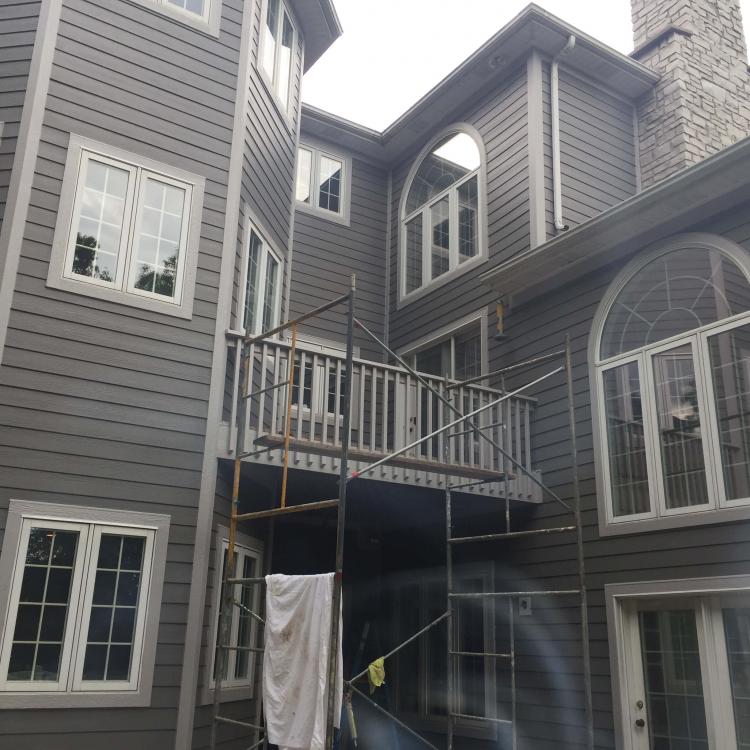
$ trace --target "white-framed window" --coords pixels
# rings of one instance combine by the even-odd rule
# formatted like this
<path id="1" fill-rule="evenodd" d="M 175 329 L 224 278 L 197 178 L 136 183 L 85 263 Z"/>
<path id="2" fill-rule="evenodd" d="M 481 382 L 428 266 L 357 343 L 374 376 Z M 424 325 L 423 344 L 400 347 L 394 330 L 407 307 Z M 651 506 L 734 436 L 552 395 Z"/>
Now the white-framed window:
<path id="1" fill-rule="evenodd" d="M 441 377 L 447 376 L 453 380 L 462 381 L 480 376 L 485 368 L 486 353 L 486 342 L 483 333 L 483 318 L 480 317 L 453 329 L 448 333 L 440 334 L 428 342 L 410 349 L 406 356 L 411 366 L 419 372 Z"/>
<path id="2" fill-rule="evenodd" d="M 248 224 L 240 304 L 242 327 L 247 335 L 259 334 L 277 326 L 280 320 L 281 296 L 284 267 L 282 257 L 272 249 L 262 235 L 250 221 Z"/>
<path id="3" fill-rule="evenodd" d="M 48 281 L 51 286 L 186 317 L 191 314 L 204 179 L 113 148 L 71 136 Z"/>
<path id="4" fill-rule="evenodd" d="M 604 502 L 599 525 L 609 533 L 723 520 L 750 514 L 750 286 L 746 253 L 731 242 L 708 235 L 684 235 L 655 252 L 640 257 L 624 270 L 603 302 L 592 330 L 591 355 L 594 388 L 599 476 Z"/>
<path id="5" fill-rule="evenodd" d="M 479 136 L 467 126 L 456 126 L 434 142 L 418 157 L 406 181 L 401 202 L 400 269 L 399 300 L 407 300 L 420 296 L 420 290 L 446 282 L 486 258 L 486 243 L 484 237 L 484 167 Z"/>
<path id="6" fill-rule="evenodd" d="M 132 0 L 139 4 L 152 9 L 183 23 L 218 37 L 219 32 L 221 12 L 221 0 Z"/>
<path id="7" fill-rule="evenodd" d="M 746 575 L 725 578 L 610 585 L 605 587 L 611 645 L 610 652 L 616 722 L 617 746 L 623 750 L 655 750 L 678 747 L 700 750 L 744 750 L 750 742 L 750 696 L 747 689 L 747 670 L 750 659 L 750 581 Z"/>
<path id="8" fill-rule="evenodd" d="M 297 33 L 292 14 L 283 0 L 264 0 L 262 15 L 259 57 L 260 67 L 277 99 L 280 103 L 285 113 L 289 113 L 293 86 L 293 70 L 295 55 Z"/>
<path id="9" fill-rule="evenodd" d="M 389 683 L 392 687 L 397 715 L 410 723 L 426 730 L 443 731 L 447 712 L 447 627 L 441 622 L 393 657 L 394 664 L 386 669 L 394 674 Z M 447 603 L 444 572 L 426 570 L 406 581 L 397 581 L 392 592 L 392 641 L 400 644 L 445 612 Z M 490 657 L 463 656 L 453 659 L 454 669 L 455 704 L 451 711 L 470 717 L 496 717 L 495 665 Z M 473 654 L 495 652 L 495 612 L 491 598 L 458 599 L 454 603 L 454 640 L 452 650 Z M 476 593 L 492 591 L 493 577 L 487 566 L 475 564 L 457 566 L 454 570 L 454 584 L 456 593 Z M 494 724 L 459 717 L 455 723 L 456 733 L 485 737 L 494 736 Z"/>
<path id="10" fill-rule="evenodd" d="M 317 148 L 307 144 L 301 144 L 298 148 L 296 182 L 296 195 L 297 207 L 315 212 L 332 219 L 338 219 L 348 222 L 349 215 L 351 176 L 351 159 L 334 153 L 324 148 Z"/>
<path id="11" fill-rule="evenodd" d="M 0 653 L 0 705 L 31 707 L 39 705 L 103 705 L 101 700 L 92 704 L 85 699 L 110 694 L 132 698 L 123 705 L 141 705 L 148 697 L 155 645 L 148 640 L 156 637 L 168 524 L 166 517 L 150 514 L 112 513 L 92 509 L 13 502 L 10 509 L 2 560 L 3 586 L 7 603 Z M 39 703 L 38 698 L 60 698 L 58 702 Z"/>
<path id="12" fill-rule="evenodd" d="M 255 679 L 256 669 L 259 665 L 258 653 L 247 649 L 257 647 L 259 635 L 258 622 L 246 610 L 258 613 L 262 590 L 260 586 L 245 586 L 233 584 L 233 597 L 242 607 L 234 606 L 231 611 L 228 644 L 235 648 L 227 649 L 225 667 L 221 683 L 223 699 L 236 700 L 251 698 Z M 221 566 L 217 566 L 215 572 L 211 616 L 211 652 L 209 677 L 204 692 L 204 702 L 209 703 L 212 697 L 211 693 L 215 687 L 218 664 L 218 645 L 221 603 L 224 592 L 224 576 L 227 559 L 229 531 L 224 527 L 219 527 L 217 535 L 217 550 L 221 551 Z M 235 544 L 235 577 L 253 578 L 262 576 L 263 546 L 261 542 L 245 535 L 240 534 Z"/>

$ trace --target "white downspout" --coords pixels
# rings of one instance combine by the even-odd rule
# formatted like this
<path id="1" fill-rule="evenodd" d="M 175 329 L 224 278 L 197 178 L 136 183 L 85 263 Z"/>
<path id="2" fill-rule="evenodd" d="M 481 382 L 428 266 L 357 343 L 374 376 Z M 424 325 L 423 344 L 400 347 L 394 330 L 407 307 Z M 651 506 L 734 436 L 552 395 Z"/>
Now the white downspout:
<path id="1" fill-rule="evenodd" d="M 554 213 L 554 226 L 557 231 L 565 231 L 569 229 L 568 225 L 563 223 L 562 210 L 562 199 L 560 153 L 559 101 L 559 90 L 558 71 L 560 59 L 572 50 L 576 42 L 575 35 L 570 35 L 565 45 L 553 59 L 551 65 L 550 83 L 551 89 L 552 146 L 553 197 Z"/>

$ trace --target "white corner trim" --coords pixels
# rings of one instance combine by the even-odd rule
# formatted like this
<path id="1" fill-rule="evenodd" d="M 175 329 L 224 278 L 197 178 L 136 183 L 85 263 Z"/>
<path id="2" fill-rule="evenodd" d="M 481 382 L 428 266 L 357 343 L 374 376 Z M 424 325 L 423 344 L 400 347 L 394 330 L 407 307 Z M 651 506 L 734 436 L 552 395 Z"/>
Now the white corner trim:
<path id="1" fill-rule="evenodd" d="M 231 319 L 232 292 L 239 226 L 246 112 L 249 108 L 247 93 L 251 78 L 250 51 L 254 30 L 253 17 L 254 3 L 243 3 L 240 56 L 239 58 L 225 216 L 219 286 L 214 334 L 211 376 L 207 413 L 205 448 L 203 457 L 187 620 L 174 750 L 191 750 L 201 644 L 206 597 L 218 460 L 215 449 L 220 427 L 226 360 L 224 332 L 229 328 Z"/>
<path id="2" fill-rule="evenodd" d="M 2 361 L 14 289 L 21 251 L 38 152 L 62 5 L 62 0 L 42 0 L 39 16 L 19 131 L 8 190 L 8 197 L 0 237 L 0 364 Z"/>

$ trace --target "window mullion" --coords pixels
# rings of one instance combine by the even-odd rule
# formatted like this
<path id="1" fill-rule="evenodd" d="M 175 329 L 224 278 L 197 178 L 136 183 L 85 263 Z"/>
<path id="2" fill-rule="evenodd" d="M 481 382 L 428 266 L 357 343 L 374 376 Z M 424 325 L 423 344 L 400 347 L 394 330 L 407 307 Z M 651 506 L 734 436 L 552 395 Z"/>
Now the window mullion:
<path id="1" fill-rule="evenodd" d="M 664 479 L 659 440 L 658 418 L 655 382 L 653 371 L 653 359 L 649 351 L 644 351 L 638 357 L 641 387 L 641 404 L 644 426 L 644 439 L 646 448 L 647 464 L 649 479 L 649 493 L 651 497 L 652 514 L 657 517 L 662 516 L 666 507 L 666 500 L 664 490 Z"/>
<path id="2" fill-rule="evenodd" d="M 79 539 L 83 553 L 80 560 L 79 583 L 75 604 L 71 596 L 70 607 L 75 606 L 75 618 L 70 629 L 73 640 L 73 644 L 71 648 L 66 690 L 74 691 L 79 662 L 82 665 L 85 654 L 85 642 L 84 623 L 88 623 L 90 608 L 86 606 L 88 588 L 91 575 L 91 561 L 93 553 L 94 535 L 91 525 L 82 526 Z M 74 579 L 77 574 L 74 568 Z"/>
<path id="3" fill-rule="evenodd" d="M 458 186 L 453 186 L 448 194 L 449 202 L 449 272 L 458 267 L 458 249 L 459 235 L 458 218 L 459 214 L 458 203 Z"/>
<path id="4" fill-rule="evenodd" d="M 422 210 L 421 221 L 422 219 L 422 287 L 431 282 L 431 248 L 430 209 L 427 204 Z"/>

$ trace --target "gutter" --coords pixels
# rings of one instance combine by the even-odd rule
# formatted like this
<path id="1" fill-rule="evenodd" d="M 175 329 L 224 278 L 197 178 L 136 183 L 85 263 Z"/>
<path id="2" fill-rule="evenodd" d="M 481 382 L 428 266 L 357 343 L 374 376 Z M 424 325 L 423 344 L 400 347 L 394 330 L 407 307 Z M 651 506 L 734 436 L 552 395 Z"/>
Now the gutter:
<path id="1" fill-rule="evenodd" d="M 550 78 L 551 100 L 552 136 L 552 154 L 554 225 L 557 231 L 567 231 L 570 227 L 563 222 L 562 210 L 562 198 L 560 152 L 559 86 L 559 61 L 574 48 L 576 41 L 575 35 L 571 34 L 565 45 L 552 60 Z"/>

